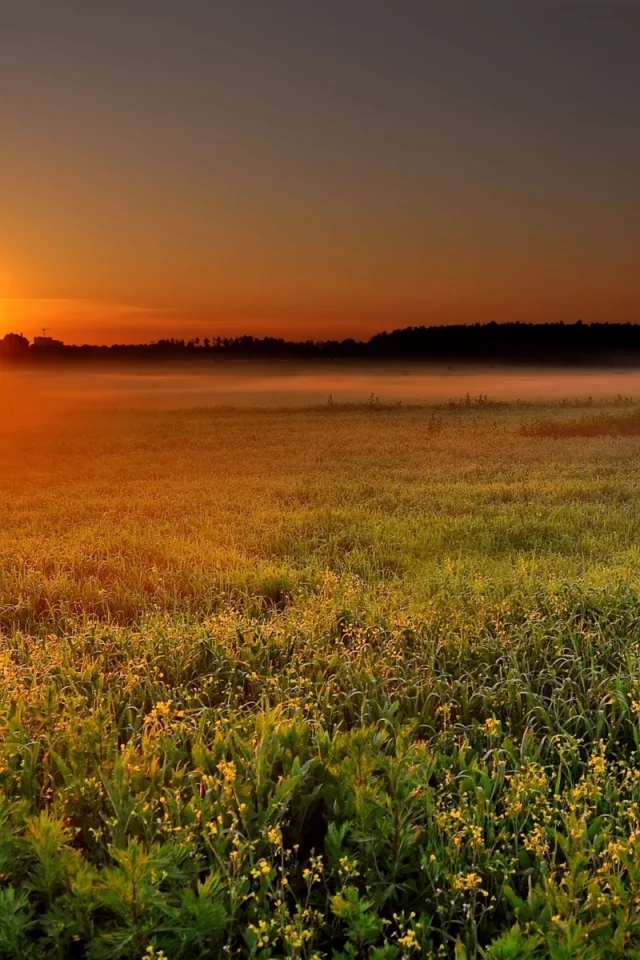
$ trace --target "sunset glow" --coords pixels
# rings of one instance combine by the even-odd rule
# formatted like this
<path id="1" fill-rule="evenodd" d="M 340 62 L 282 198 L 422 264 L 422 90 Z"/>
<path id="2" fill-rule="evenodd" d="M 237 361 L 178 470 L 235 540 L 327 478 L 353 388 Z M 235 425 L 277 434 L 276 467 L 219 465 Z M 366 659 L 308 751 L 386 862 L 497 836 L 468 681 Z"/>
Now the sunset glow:
<path id="1" fill-rule="evenodd" d="M 45 325 L 70 342 L 108 342 L 168 336 L 275 334 L 293 338 L 361 336 L 403 324 L 523 320 L 640 321 L 640 206 L 636 166 L 640 135 L 634 116 L 640 79 L 636 41 L 640 15 L 636 5 L 593 3 L 402 3 L 392 16 L 386 3 L 301 5 L 293 3 L 198 4 L 183 18 L 170 0 L 87 8 L 84 4 L 39 5 L 37 17 L 27 4 L 3 10 L 0 38 L 0 84 L 12 93 L 0 102 L 3 151 L 0 157 L 1 258 L 14 272 L 1 322 L 21 326 L 30 337 Z"/>
<path id="2" fill-rule="evenodd" d="M 621 960 L 640 956 L 640 0 L 0 0 L 0 960 Z"/>

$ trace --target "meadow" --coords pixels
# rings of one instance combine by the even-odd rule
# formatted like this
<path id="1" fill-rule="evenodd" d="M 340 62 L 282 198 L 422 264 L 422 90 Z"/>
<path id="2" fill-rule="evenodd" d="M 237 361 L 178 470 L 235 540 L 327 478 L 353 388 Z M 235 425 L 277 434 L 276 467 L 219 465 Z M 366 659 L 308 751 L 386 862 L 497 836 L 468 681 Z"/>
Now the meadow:
<path id="1" fill-rule="evenodd" d="M 452 404 L 325 403 L 304 408 L 78 410 L 4 421 L 0 435 L 0 958 L 181 958 L 216 957 L 397 960 L 419 956 L 497 960 L 638 957 L 640 952 L 640 549 L 637 412 L 631 401 L 498 402 L 470 400 Z"/>

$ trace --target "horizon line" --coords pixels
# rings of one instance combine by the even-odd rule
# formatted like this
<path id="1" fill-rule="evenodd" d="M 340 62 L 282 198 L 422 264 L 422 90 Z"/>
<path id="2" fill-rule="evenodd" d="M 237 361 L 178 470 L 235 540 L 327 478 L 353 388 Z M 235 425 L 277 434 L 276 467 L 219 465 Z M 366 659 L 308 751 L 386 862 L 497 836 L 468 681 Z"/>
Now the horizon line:
<path id="1" fill-rule="evenodd" d="M 103 343 L 83 341 L 65 341 L 39 334 L 34 335 L 30 340 L 22 331 L 8 330 L 0 339 L 0 343 L 6 337 L 20 337 L 28 341 L 30 346 L 37 345 L 36 341 L 45 339 L 53 342 L 57 346 L 82 348 L 109 349 L 115 347 L 152 347 L 160 344 L 192 346 L 197 349 L 205 348 L 221 342 L 234 343 L 244 340 L 259 342 L 274 342 L 286 345 L 305 345 L 346 344 L 367 345 L 377 338 L 410 331 L 423 330 L 433 330 L 452 331 L 458 329 L 477 329 L 493 327 L 528 327 L 537 328 L 560 327 L 628 327 L 640 325 L 640 320 L 626 321 L 584 321 L 580 318 L 574 321 L 559 320 L 555 321 L 540 321 L 498 320 L 451 323 L 435 323 L 407 324 L 403 326 L 381 329 L 366 338 L 359 338 L 351 336 L 340 337 L 293 339 L 272 334 L 258 335 L 247 332 L 228 336 L 219 335 L 186 337 L 182 336 L 164 336 L 144 341 L 123 341 L 117 340 L 110 343 Z M 47 327 L 43 327 L 43 332 L 51 330 Z"/>

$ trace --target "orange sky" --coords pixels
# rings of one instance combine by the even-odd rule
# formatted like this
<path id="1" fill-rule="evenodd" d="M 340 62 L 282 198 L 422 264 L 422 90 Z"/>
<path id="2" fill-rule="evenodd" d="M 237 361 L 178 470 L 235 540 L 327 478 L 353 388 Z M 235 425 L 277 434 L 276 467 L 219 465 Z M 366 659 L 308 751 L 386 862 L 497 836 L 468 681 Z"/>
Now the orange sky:
<path id="1" fill-rule="evenodd" d="M 182 5 L 170 0 L 116 1 L 101 8 L 72 1 L 59 8 L 17 6 L 4 15 L 0 40 L 0 333 L 16 329 L 31 337 L 43 327 L 71 342 L 141 341 L 166 336 L 270 334 L 301 338 L 360 336 L 406 324 L 517 320 L 640 320 L 640 189 L 636 168 L 640 135 L 635 118 L 640 72 L 635 42 L 640 26 L 638 7 L 594 2 L 468 3 L 376 2 L 350 7 L 332 0 L 313 10 L 290 0 L 276 1 Z"/>

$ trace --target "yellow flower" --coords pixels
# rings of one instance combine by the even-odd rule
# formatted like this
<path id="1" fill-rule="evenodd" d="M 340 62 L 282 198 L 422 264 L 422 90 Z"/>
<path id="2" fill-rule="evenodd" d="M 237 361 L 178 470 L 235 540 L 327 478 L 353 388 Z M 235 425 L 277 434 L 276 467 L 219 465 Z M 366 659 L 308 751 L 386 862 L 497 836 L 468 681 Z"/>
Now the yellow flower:
<path id="1" fill-rule="evenodd" d="M 467 874 L 460 874 L 455 877 L 453 881 L 453 888 L 460 891 L 472 892 L 478 889 L 482 881 L 480 876 L 474 872 L 470 872 Z"/>
<path id="2" fill-rule="evenodd" d="M 282 846 L 282 833 L 279 827 L 273 827 L 268 831 L 267 835 L 268 841 L 278 847 Z"/>
<path id="3" fill-rule="evenodd" d="M 408 950 L 418 947 L 418 943 L 416 935 L 414 930 L 410 929 L 402 936 L 398 938 L 398 943 L 403 947 Z"/>
<path id="4" fill-rule="evenodd" d="M 225 782 L 230 783 L 235 781 L 236 777 L 236 764 L 232 761 L 227 762 L 223 760 L 218 763 L 217 768 L 222 775 Z"/>
<path id="5" fill-rule="evenodd" d="M 492 736 L 498 733 L 500 729 L 501 725 L 500 721 L 492 717 L 488 717 L 485 721 L 481 728 L 487 735 Z"/>

